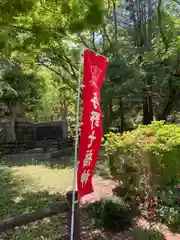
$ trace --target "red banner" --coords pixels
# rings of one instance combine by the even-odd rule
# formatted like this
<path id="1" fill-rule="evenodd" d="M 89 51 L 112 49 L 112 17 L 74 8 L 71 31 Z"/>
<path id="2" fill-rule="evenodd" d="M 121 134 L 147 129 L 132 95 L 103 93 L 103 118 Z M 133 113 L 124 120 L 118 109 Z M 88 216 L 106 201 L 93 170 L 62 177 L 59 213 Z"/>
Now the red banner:
<path id="1" fill-rule="evenodd" d="M 102 135 L 102 114 L 100 104 L 100 89 L 105 75 L 107 62 L 106 58 L 102 56 L 96 56 L 93 52 L 89 50 L 84 50 L 84 66 L 83 89 L 82 95 L 83 101 L 83 111 L 82 120 L 80 141 L 79 152 L 79 162 L 77 176 L 78 191 L 79 199 L 85 195 L 93 192 L 92 182 L 92 178 L 94 171 L 100 148 L 101 141 Z"/>

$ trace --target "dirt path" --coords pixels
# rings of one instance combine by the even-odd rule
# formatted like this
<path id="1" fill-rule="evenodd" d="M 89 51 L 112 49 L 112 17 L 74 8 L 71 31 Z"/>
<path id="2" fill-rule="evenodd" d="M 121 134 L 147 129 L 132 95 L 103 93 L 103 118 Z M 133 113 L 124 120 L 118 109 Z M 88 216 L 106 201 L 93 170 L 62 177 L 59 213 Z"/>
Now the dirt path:
<path id="1" fill-rule="evenodd" d="M 113 194 L 113 190 L 116 186 L 116 183 L 114 181 L 110 180 L 105 180 L 100 177 L 97 177 L 93 179 L 93 182 L 94 192 L 88 195 L 84 196 L 81 200 L 81 204 L 84 206 L 85 206 L 90 203 L 92 203 L 96 201 L 100 200 L 101 197 L 108 196 L 112 196 Z"/>

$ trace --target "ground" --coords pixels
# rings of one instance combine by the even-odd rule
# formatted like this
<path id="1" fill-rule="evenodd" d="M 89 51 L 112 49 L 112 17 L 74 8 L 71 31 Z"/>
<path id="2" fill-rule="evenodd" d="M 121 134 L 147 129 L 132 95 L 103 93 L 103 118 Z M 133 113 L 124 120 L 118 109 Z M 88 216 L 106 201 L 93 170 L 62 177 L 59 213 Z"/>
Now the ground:
<path id="1" fill-rule="evenodd" d="M 48 206 L 50 204 L 55 201 L 63 199 L 67 191 L 72 189 L 72 164 L 69 164 L 69 159 L 63 159 L 60 164 L 58 163 L 38 163 L 34 161 L 26 162 L 9 162 L 5 161 L 0 164 L 0 218 L 2 219 L 27 212 L 35 210 L 40 207 Z M 13 231 L 7 231 L 6 233 L 0 234 L 0 240 L 35 240 L 57 240 L 64 239 L 64 236 L 67 232 L 67 214 L 60 214 L 60 215 L 45 219 L 44 220 L 29 224 L 26 226 L 17 228 Z M 96 170 L 96 174 L 93 180 L 93 183 L 95 191 L 91 194 L 84 197 L 81 202 L 84 207 L 87 203 L 95 201 L 104 195 L 112 195 L 112 190 L 115 184 L 109 177 L 106 166 L 99 164 Z M 82 234 L 82 239 L 106 239 L 119 240 L 123 239 L 127 240 L 133 239 L 132 230 L 124 233 L 118 233 L 114 234 L 101 230 L 92 229 L 90 219 L 87 218 L 86 212 L 82 210 L 81 218 Z M 165 239 L 170 240 L 176 240 L 180 239 L 180 236 L 173 236 L 166 228 L 159 227 L 167 237 L 169 233 L 169 236 Z M 141 219 L 137 221 L 138 225 L 148 226 L 148 224 L 145 220 Z"/>

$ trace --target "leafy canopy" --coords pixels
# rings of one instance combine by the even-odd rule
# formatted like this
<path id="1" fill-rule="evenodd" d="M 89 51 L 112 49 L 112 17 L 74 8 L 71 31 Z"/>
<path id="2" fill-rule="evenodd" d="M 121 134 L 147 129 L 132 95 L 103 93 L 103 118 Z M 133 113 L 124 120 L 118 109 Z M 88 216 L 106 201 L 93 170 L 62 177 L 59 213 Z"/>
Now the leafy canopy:
<path id="1" fill-rule="evenodd" d="M 19 66 L 12 66 L 11 68 L 9 67 L 2 75 L 0 79 L 1 91 L 0 99 L 4 102 L 10 106 L 11 106 L 19 102 L 25 105 L 28 110 L 32 110 L 32 109 L 37 103 L 42 95 L 43 91 L 43 83 L 44 79 L 41 78 L 34 73 L 27 73 L 22 70 Z"/>

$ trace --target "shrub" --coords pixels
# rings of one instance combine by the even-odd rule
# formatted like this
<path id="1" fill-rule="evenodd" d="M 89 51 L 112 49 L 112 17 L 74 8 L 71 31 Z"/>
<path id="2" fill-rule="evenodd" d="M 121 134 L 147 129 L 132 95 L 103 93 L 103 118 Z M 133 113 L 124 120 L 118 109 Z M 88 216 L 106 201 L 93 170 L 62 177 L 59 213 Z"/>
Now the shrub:
<path id="1" fill-rule="evenodd" d="M 145 240 L 165 240 L 165 238 L 162 233 L 159 232 L 155 230 L 152 230 L 140 228 L 136 228 L 134 231 L 134 239 L 137 240 L 142 240 L 140 239 Z"/>
<path id="2" fill-rule="evenodd" d="M 176 184 L 180 179 L 180 174 L 176 174 L 180 171 L 180 162 L 179 158 L 180 154 L 180 127 L 176 125 L 164 125 L 164 121 L 158 121 L 146 126 L 141 125 L 135 130 L 130 132 L 126 132 L 122 135 L 113 133 L 106 135 L 107 139 L 105 146 L 105 156 L 109 163 L 111 174 L 115 180 L 122 181 L 123 185 L 128 189 L 134 189 L 139 192 L 147 190 L 153 190 L 152 187 L 160 186 L 163 187 L 170 183 Z"/>
<path id="3" fill-rule="evenodd" d="M 176 227 L 176 228 L 180 226 L 180 197 L 179 186 L 175 187 L 170 185 L 163 189 L 160 189 L 157 193 L 157 194 L 161 200 L 158 205 L 156 211 L 157 216 L 164 222 L 171 226 L 172 227 Z"/>
<path id="4" fill-rule="evenodd" d="M 161 205 L 159 205 L 156 211 L 157 217 L 159 217 L 159 219 L 160 219 L 165 223 L 172 227 L 176 227 L 175 228 L 179 227 L 180 221 L 180 215 L 179 217 L 180 211 L 180 207 L 176 206 L 172 207 Z"/>
<path id="5" fill-rule="evenodd" d="M 132 221 L 134 214 L 130 207 L 126 205 L 123 201 L 116 197 L 107 197 L 109 198 L 105 198 L 98 202 L 92 204 L 87 207 L 87 210 L 88 216 L 91 220 L 92 221 L 92 225 L 97 228 L 104 228 L 113 231 L 117 231 L 124 230 L 130 227 L 132 223 Z"/>

